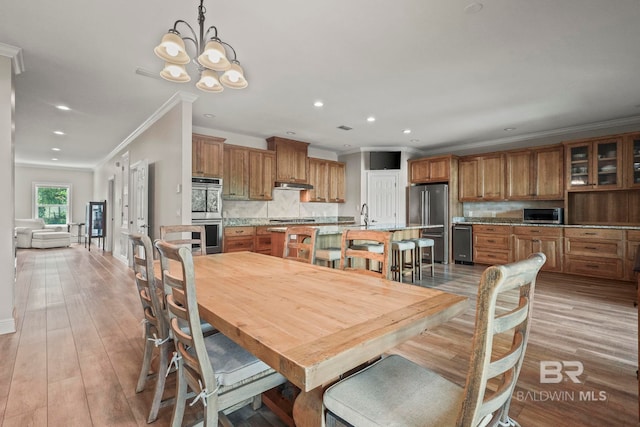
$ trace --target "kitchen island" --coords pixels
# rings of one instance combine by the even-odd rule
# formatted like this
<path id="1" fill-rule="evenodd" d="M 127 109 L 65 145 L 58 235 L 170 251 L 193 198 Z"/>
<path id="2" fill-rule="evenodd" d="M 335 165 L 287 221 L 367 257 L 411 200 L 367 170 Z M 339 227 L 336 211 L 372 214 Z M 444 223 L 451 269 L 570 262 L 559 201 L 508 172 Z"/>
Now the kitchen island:
<path id="1" fill-rule="evenodd" d="M 317 249 L 332 248 L 337 248 L 341 247 L 342 232 L 348 229 L 372 230 L 387 231 L 392 232 L 392 240 L 400 240 L 420 237 L 421 230 L 432 228 L 441 228 L 443 225 L 423 225 L 417 226 L 411 225 L 407 226 L 387 225 L 370 225 L 366 226 L 362 225 L 327 225 L 314 227 L 318 229 L 318 236 L 316 244 Z M 275 256 L 282 257 L 284 246 L 284 237 L 287 226 L 275 226 L 267 228 L 271 233 L 271 255 Z"/>

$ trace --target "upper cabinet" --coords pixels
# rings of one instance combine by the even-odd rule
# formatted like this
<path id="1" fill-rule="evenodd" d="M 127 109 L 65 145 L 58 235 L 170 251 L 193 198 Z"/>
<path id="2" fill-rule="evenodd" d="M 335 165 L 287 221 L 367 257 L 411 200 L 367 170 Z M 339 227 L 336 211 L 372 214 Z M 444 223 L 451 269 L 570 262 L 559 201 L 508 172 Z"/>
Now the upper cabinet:
<path id="1" fill-rule="evenodd" d="M 459 201 L 492 201 L 504 199 L 504 188 L 505 168 L 504 155 L 499 153 L 464 157 L 459 160 Z"/>
<path id="2" fill-rule="evenodd" d="M 623 164 L 623 170 L 626 177 L 625 181 L 627 188 L 640 189 L 640 133 L 631 134 L 625 135 L 624 142 L 625 152 Z"/>
<path id="3" fill-rule="evenodd" d="M 313 190 L 306 190 L 301 193 L 301 201 L 308 202 L 317 202 L 344 203 L 345 199 L 345 163 L 315 158 L 309 158 L 309 183 L 313 186 Z"/>
<path id="4" fill-rule="evenodd" d="M 260 150 L 249 150 L 249 200 L 273 200 L 272 194 L 276 173 L 276 152 Z"/>
<path id="5" fill-rule="evenodd" d="M 506 168 L 506 200 L 560 200 L 564 198 L 564 150 L 562 144 L 539 148 L 506 152 L 505 158 Z"/>
<path id="6" fill-rule="evenodd" d="M 566 174 L 567 178 L 566 187 L 568 191 L 584 191 L 620 189 L 623 185 L 622 170 L 623 144 L 621 135 L 602 138 L 585 140 L 566 143 Z"/>
<path id="7" fill-rule="evenodd" d="M 307 157 L 308 149 L 308 143 L 277 137 L 271 137 L 267 139 L 268 149 L 276 151 L 276 181 L 295 183 L 308 183 L 308 173 L 307 169 L 308 161 Z"/>
<path id="8" fill-rule="evenodd" d="M 223 198 L 231 200 L 248 200 L 249 196 L 249 151 L 247 148 L 225 144 L 224 149 L 224 167 L 223 190 Z"/>
<path id="9" fill-rule="evenodd" d="M 438 182 L 448 182 L 450 178 L 451 168 L 451 164 L 453 156 L 441 156 L 437 157 L 432 157 L 408 160 L 409 178 L 409 182 L 412 184 L 431 183 Z"/>
<path id="10" fill-rule="evenodd" d="M 192 175 L 200 177 L 215 177 L 219 178 L 223 177 L 223 150 L 225 138 L 221 138 L 197 134 L 192 134 Z"/>

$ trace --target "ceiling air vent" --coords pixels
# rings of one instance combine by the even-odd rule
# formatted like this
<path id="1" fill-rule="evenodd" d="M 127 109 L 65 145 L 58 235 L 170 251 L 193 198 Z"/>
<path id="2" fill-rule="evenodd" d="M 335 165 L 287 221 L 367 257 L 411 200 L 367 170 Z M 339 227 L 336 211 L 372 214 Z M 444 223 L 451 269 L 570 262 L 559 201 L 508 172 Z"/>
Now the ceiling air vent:
<path id="1" fill-rule="evenodd" d="M 340 125 L 342 126 L 338 126 L 338 130 L 339 129 L 347 131 L 352 130 L 352 128 L 348 126 L 344 125 Z"/>

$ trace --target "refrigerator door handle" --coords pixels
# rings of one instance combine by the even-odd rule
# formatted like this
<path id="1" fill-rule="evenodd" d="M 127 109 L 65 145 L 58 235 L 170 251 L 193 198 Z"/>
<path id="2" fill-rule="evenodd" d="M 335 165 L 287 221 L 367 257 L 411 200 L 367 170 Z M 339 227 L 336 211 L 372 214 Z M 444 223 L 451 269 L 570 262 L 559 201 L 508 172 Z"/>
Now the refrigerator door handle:
<path id="1" fill-rule="evenodd" d="M 423 225 L 429 225 L 431 224 L 430 213 L 430 192 L 428 191 L 424 191 L 423 194 L 424 207 L 423 212 L 424 217 L 423 220 Z"/>
<path id="2" fill-rule="evenodd" d="M 420 218 L 421 224 L 419 225 L 424 225 L 425 223 L 425 193 L 423 190 L 420 194 L 421 198 L 420 199 Z"/>

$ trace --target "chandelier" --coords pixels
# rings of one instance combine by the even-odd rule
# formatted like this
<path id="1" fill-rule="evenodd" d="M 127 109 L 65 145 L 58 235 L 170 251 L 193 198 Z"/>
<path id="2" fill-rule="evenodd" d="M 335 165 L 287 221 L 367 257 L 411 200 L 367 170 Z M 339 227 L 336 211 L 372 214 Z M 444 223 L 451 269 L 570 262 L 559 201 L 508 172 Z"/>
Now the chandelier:
<path id="1" fill-rule="evenodd" d="M 247 87 L 248 83 L 244 76 L 242 68 L 236 58 L 236 53 L 232 46 L 218 38 L 216 26 L 211 26 L 204 32 L 204 25 L 206 9 L 203 5 L 204 0 L 201 0 L 198 9 L 199 37 L 189 24 L 183 20 L 177 20 L 174 25 L 163 37 L 161 42 L 154 50 L 155 54 L 166 62 L 160 74 L 162 78 L 173 82 L 188 83 L 191 79 L 184 66 L 192 61 L 185 48 L 185 40 L 192 42 L 195 47 L 197 57 L 192 60 L 197 66 L 200 78 L 195 87 L 208 92 L 223 92 L 223 86 L 234 89 L 242 89 Z M 191 32 L 186 36 L 182 36 L 178 29 L 179 24 L 183 25 Z M 233 57 L 230 61 L 227 57 L 227 48 L 232 52 Z M 217 72 L 223 72 L 220 77 Z"/>

